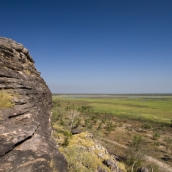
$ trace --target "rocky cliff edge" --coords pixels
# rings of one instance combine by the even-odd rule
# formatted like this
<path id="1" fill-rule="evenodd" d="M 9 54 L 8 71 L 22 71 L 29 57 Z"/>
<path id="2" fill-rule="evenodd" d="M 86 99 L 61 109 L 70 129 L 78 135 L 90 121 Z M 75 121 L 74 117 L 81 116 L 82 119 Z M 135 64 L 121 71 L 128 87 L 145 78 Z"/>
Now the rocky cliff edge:
<path id="1" fill-rule="evenodd" d="M 13 108 L 1 108 L 0 111 L 0 172 L 49 172 L 54 171 L 66 172 L 66 161 L 62 155 L 58 150 L 54 141 L 51 136 L 51 120 L 50 120 L 52 104 L 52 95 L 46 84 L 34 66 L 34 61 L 30 55 L 28 50 L 22 45 L 10 39 L 0 37 L 0 91 L 4 90 L 10 92 L 13 96 Z"/>

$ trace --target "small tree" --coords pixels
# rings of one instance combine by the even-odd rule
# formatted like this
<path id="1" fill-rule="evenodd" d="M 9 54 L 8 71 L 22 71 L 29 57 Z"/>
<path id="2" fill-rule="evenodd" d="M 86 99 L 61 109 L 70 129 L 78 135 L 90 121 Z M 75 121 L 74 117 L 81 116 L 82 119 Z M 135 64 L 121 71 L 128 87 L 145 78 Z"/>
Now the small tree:
<path id="1" fill-rule="evenodd" d="M 146 145 L 142 138 L 142 136 L 138 135 L 137 135 L 133 137 L 132 142 L 126 154 L 128 156 L 126 157 L 127 161 L 126 162 L 129 167 L 129 171 L 133 172 L 135 171 L 142 166 L 143 163 L 145 158 L 144 159 L 145 155 L 148 151 L 146 147 Z"/>
<path id="2" fill-rule="evenodd" d="M 80 112 L 75 109 L 71 109 L 67 114 L 68 117 L 70 121 L 70 130 L 73 128 L 76 122 L 76 120 L 80 114 Z"/>
<path id="3" fill-rule="evenodd" d="M 141 149 L 137 150 L 133 147 L 130 147 L 127 152 L 127 156 L 126 159 L 127 157 L 127 162 L 126 162 L 129 167 L 129 171 L 134 172 L 132 171 L 136 171 L 139 167 L 141 167 L 144 160 L 145 152 L 144 148 L 139 148 Z"/>

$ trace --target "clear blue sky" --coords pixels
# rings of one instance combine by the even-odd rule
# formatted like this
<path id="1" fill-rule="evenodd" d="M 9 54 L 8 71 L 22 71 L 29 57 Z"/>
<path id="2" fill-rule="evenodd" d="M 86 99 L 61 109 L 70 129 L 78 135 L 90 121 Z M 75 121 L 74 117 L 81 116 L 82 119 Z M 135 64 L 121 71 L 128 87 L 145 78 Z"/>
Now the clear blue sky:
<path id="1" fill-rule="evenodd" d="M 40 71 L 42 76 L 53 93 L 172 93 L 172 0 L 0 0 L 0 36 L 11 38 L 21 43 L 30 50 L 31 55 L 35 61 L 35 65 L 38 71 Z"/>

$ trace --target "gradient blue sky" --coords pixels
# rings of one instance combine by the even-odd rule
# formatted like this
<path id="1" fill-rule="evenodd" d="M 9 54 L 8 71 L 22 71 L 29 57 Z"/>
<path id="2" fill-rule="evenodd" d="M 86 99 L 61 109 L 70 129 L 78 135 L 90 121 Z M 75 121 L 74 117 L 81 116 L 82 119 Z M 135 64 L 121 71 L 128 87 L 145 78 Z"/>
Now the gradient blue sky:
<path id="1" fill-rule="evenodd" d="M 36 68 L 40 71 L 42 76 L 53 93 L 125 93 L 172 93 L 172 0 L 0 0 L 0 36 L 11 38 L 21 43 L 30 50 L 31 55 L 35 61 Z"/>

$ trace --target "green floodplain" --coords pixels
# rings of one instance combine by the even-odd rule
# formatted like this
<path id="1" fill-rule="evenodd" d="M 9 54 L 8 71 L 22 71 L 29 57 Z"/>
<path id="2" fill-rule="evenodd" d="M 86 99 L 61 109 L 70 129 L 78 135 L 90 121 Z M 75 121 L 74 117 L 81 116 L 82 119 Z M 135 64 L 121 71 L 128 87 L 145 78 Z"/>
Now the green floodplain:
<path id="1" fill-rule="evenodd" d="M 56 100 L 65 105 L 69 105 L 75 107 L 76 109 L 84 106 L 89 107 L 90 111 L 94 113 L 101 114 L 109 114 L 117 116 L 115 117 L 123 118 L 140 120 L 154 122 L 158 122 L 167 124 L 171 123 L 172 117 L 172 95 L 83 95 L 79 94 L 75 95 L 66 95 L 68 94 L 62 95 L 54 94 L 53 96 L 53 100 Z"/>

